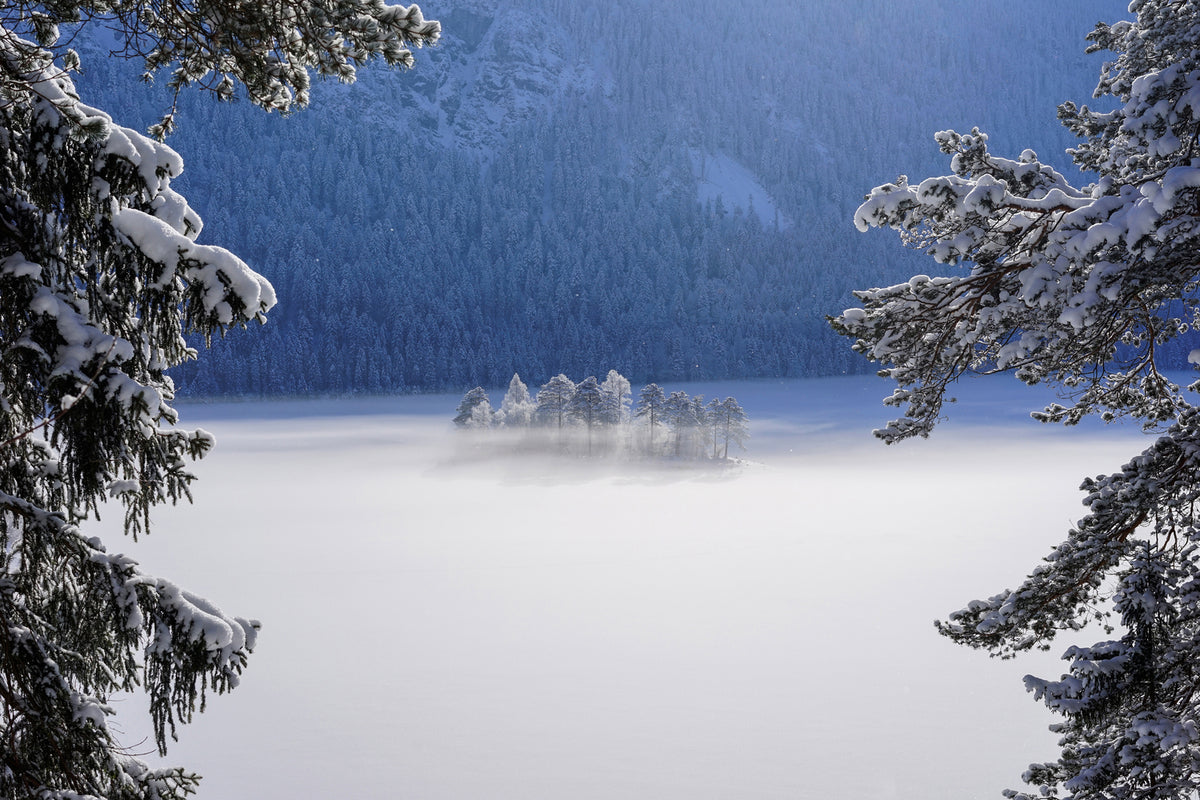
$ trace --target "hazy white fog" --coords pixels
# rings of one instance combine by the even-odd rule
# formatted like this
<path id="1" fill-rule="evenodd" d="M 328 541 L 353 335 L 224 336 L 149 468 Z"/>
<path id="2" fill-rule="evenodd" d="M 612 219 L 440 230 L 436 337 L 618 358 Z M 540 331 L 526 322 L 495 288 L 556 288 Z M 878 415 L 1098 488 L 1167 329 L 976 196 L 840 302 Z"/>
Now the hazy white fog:
<path id="1" fill-rule="evenodd" d="M 888 448 L 870 438 L 869 428 L 888 417 L 878 400 L 889 388 L 877 378 L 674 387 L 739 399 L 751 417 L 750 465 L 732 472 L 678 468 L 615 470 L 609 464 L 476 458 L 449 424 L 457 396 L 184 407 L 184 420 L 217 433 L 218 448 L 201 466 L 195 506 L 165 511 L 147 542 L 123 544 L 150 571 L 173 579 L 231 612 L 260 618 L 265 626 L 242 686 L 185 729 L 168 759 L 203 773 L 202 799 L 388 797 L 422 800 L 699 800 L 723 798 L 995 798 L 1032 760 L 1055 755 L 1048 715 L 1022 692 L 1021 675 L 1059 670 L 1055 656 L 1001 663 L 941 640 L 931 620 L 1018 581 L 1081 513 L 1077 485 L 1084 475 L 1113 470 L 1145 444 L 1130 430 L 1059 431 L 1022 421 L 1005 380 L 977 388 L 935 439 Z M 147 728 L 137 716 L 122 723 L 135 741 Z"/>

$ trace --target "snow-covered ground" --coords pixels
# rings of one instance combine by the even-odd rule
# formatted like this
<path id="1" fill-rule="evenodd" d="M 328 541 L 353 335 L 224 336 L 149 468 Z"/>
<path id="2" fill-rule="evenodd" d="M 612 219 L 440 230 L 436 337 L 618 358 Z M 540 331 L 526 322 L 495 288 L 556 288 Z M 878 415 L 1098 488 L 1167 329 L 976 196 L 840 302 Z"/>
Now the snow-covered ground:
<path id="1" fill-rule="evenodd" d="M 168 759 L 203 773 L 202 799 L 390 797 L 412 800 L 686 800 L 765 798 L 995 798 L 1032 761 L 1056 754 L 1049 715 L 1023 693 L 1021 675 L 1060 670 L 1054 654 L 1005 663 L 945 642 L 932 630 L 933 619 L 1017 582 L 1081 513 L 1077 486 L 1084 475 L 1113 470 L 1146 443 L 1131 429 L 1050 430 L 1022 418 L 1031 401 L 1003 378 L 969 388 L 949 424 L 928 441 L 885 447 L 868 435 L 889 413 L 878 401 L 889 385 L 873 378 L 664 387 L 738 398 L 751 418 L 752 436 L 743 469 L 651 468 L 483 457 L 449 425 L 457 396 L 184 406 L 184 420 L 216 433 L 218 449 L 200 465 L 195 505 L 164 511 L 152 536 L 137 544 L 107 536 L 110 549 L 135 553 L 146 568 L 265 625 L 242 686 L 183 729 Z M 120 712 L 132 745 L 146 730 L 133 699 Z"/>

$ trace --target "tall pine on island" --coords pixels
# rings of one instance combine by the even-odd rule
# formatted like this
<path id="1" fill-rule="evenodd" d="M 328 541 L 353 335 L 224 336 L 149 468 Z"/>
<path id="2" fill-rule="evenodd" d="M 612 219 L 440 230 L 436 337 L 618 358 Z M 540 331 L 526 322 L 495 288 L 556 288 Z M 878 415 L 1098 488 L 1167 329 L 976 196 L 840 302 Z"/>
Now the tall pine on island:
<path id="1" fill-rule="evenodd" d="M 904 407 L 903 415 L 875 433 L 887 443 L 928 434 L 940 417 L 946 389 L 962 375 L 1010 371 L 1027 384 L 1049 383 L 1066 398 L 1033 414 L 1044 422 L 1076 423 L 1087 415 L 1134 418 L 1161 436 L 1117 472 L 1084 481 L 1086 515 L 1016 589 L 971 603 L 937 626 L 950 639 L 1004 658 L 1049 644 L 1058 635 L 1097 620 L 1115 637 L 1064 652 L 1070 673 L 1055 681 L 1027 677 L 1027 688 L 1062 718 L 1059 758 L 1031 766 L 1023 777 L 1031 789 L 1005 792 L 1013 800 L 1054 798 L 1193 799 L 1200 790 L 1200 473 L 1200 410 L 1158 366 L 1158 348 L 1196 324 L 1200 277 L 1200 3 L 1180 0 L 1137 0 L 1129 6 L 1137 19 L 1094 28 L 1091 48 L 1116 54 L 1103 70 L 1096 94 L 1111 112 L 1063 104 L 1058 117 L 1081 141 L 1070 154 L 1096 180 L 1078 188 L 1028 149 L 1014 160 L 991 154 L 985 134 L 942 132 L 936 136 L 953 173 L 912 184 L 904 179 L 874 189 L 855 215 L 858 228 L 889 227 L 940 264 L 960 269 L 856 294 L 863 307 L 847 310 L 831 324 L 899 385 L 887 403 Z"/>
<path id="2" fill-rule="evenodd" d="M 412 47 L 435 42 L 441 30 L 415 7 L 387 6 L 376 0 L 287 1 L 266 3 L 18 2 L 0 5 L 0 426 L 0 796 L 9 800 L 82 798 L 167 800 L 193 794 L 199 777 L 183 768 L 153 768 L 130 754 L 110 729 L 110 696 L 142 688 L 149 696 L 158 750 L 204 702 L 205 692 L 234 688 L 255 642 L 258 624 L 226 613 L 166 580 L 142 573 L 134 560 L 111 551 L 87 530 L 105 498 L 123 503 L 127 534 L 148 534 L 152 507 L 190 497 L 189 460 L 202 456 L 213 444 L 206 432 L 178 429 L 169 368 L 195 356 L 183 337 L 191 330 L 209 337 L 263 318 L 276 300 L 271 285 L 225 249 L 196 243 L 202 222 L 170 185 L 183 163 L 169 147 L 126 128 L 79 100 L 70 76 L 80 60 L 65 44 L 75 23 L 106 26 L 127 58 L 141 58 L 148 74 L 165 69 L 176 92 L 194 84 L 227 101 L 241 84 L 247 100 L 280 113 L 308 102 L 309 70 L 352 81 L 356 65 L 375 59 L 407 67 Z M 170 110 L 151 131 L 161 138 L 176 124 Z"/>

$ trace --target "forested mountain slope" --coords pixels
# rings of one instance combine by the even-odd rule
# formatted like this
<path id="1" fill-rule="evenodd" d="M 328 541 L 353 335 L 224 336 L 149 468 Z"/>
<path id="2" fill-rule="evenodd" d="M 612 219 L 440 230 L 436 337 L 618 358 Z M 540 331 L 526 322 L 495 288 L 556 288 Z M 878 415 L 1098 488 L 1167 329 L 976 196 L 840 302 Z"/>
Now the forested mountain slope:
<path id="1" fill-rule="evenodd" d="M 186 158 L 179 185 L 207 223 L 201 240 L 231 248 L 274 283 L 281 300 L 266 328 L 231 337 L 175 377 L 187 394 L 410 391 L 504 385 L 516 370 L 536 384 L 559 372 L 588 375 L 614 367 L 635 381 L 837 374 L 868 366 L 828 330 L 823 317 L 852 303 L 849 289 L 898 281 L 931 267 L 886 236 L 858 236 L 850 217 L 866 191 L 904 171 L 923 176 L 949 170 L 931 138 L 937 129 L 982 127 L 999 151 L 1060 153 L 1072 140 L 1052 122 L 1059 101 L 1089 99 L 1102 58 L 1080 56 L 1082 39 L 1097 20 L 1123 17 L 1121 2 L 986 0 L 965 6 L 945 0 L 654 2 L 647 0 L 516 0 L 502 5 L 471 0 L 427 0 L 424 13 L 444 23 L 441 46 L 418 52 L 415 70 L 402 74 L 364 70 L 354 86 L 318 85 L 311 108 L 282 121 L 243 102 L 220 106 L 205 97 L 185 97 L 172 145 Z M 143 127 L 163 112 L 167 98 L 109 73 L 126 68 L 94 44 L 84 46 L 84 101 L 109 109 L 121 123 Z"/>

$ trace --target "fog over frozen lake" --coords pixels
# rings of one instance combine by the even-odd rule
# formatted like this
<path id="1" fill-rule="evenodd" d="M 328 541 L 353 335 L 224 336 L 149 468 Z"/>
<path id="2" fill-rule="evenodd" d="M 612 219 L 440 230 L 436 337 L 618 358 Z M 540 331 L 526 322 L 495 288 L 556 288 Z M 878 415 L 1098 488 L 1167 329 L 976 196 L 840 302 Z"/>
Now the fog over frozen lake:
<path id="1" fill-rule="evenodd" d="M 1024 416 L 1036 400 L 1007 377 L 974 384 L 933 439 L 886 447 L 869 435 L 895 411 L 879 405 L 891 385 L 875 377 L 663 387 L 738 398 L 752 422 L 745 467 L 729 470 L 502 457 L 474 448 L 449 422 L 459 397 L 441 396 L 180 406 L 184 422 L 216 433 L 217 449 L 197 467 L 196 504 L 162 511 L 152 536 L 136 544 L 107 533 L 106 543 L 235 614 L 261 618 L 264 628 L 241 685 L 184 728 L 168 759 L 204 774 L 200 798 L 402 798 L 409 800 L 700 800 L 759 798 L 996 798 L 1032 762 L 1056 755 L 1050 715 L 1025 694 L 1020 679 L 1026 672 L 1061 674 L 1057 654 L 1075 639 L 1063 638 L 1052 653 L 1003 662 L 954 645 L 935 634 L 932 620 L 1018 582 L 1082 514 L 1080 479 L 1117 468 L 1150 442 L 1131 428 L 1047 429 Z M 118 705 L 132 745 L 148 728 L 131 699 Z"/>

